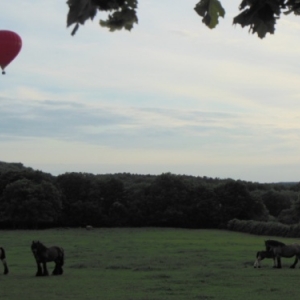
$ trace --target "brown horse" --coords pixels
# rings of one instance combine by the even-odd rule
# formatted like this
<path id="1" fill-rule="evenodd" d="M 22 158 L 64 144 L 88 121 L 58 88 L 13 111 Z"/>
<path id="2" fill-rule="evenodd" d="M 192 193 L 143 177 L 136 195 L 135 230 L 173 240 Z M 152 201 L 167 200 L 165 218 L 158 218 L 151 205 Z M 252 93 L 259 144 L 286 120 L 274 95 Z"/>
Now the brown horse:
<path id="1" fill-rule="evenodd" d="M 64 252 L 63 248 L 57 246 L 53 246 L 48 248 L 40 242 L 38 241 L 33 241 L 31 247 L 31 249 L 35 258 L 37 265 L 37 271 L 36 276 L 45 276 L 49 275 L 48 273 L 47 266 L 47 262 L 55 262 L 55 267 L 52 273 L 52 275 L 61 275 L 63 274 L 63 270 L 62 266 L 64 265 Z"/>
<path id="2" fill-rule="evenodd" d="M 294 257 L 295 255 L 295 260 L 293 264 L 289 267 L 291 268 L 295 268 L 300 258 L 300 245 L 295 243 L 293 244 L 287 245 L 281 242 L 274 240 L 268 240 L 266 241 L 265 242 L 266 250 L 269 251 L 273 252 L 274 255 L 277 262 L 276 266 L 274 267 L 279 268 L 281 268 L 281 257 L 288 258 Z"/>

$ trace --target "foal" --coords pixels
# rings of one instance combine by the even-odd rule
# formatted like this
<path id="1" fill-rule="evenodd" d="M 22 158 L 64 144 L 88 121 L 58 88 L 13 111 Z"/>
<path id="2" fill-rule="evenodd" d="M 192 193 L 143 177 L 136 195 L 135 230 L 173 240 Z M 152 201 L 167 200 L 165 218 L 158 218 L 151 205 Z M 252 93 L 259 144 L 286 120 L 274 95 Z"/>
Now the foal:
<path id="1" fill-rule="evenodd" d="M 275 256 L 273 252 L 274 251 L 258 251 L 256 255 L 256 259 L 254 263 L 254 268 L 259 268 L 261 267 L 261 263 L 260 263 L 263 259 L 268 258 L 272 258 L 273 260 L 273 266 L 275 267 L 276 265 L 275 260 Z"/>

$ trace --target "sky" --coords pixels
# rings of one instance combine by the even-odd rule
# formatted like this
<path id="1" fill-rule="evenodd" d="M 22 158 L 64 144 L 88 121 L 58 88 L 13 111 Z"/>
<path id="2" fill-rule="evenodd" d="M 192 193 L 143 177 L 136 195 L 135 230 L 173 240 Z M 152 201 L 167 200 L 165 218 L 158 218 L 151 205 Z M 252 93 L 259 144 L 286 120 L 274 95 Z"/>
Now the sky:
<path id="1" fill-rule="evenodd" d="M 96 174 L 118 173 L 147 174 L 157 175 L 168 172 L 183 175 L 202 176 L 259 182 L 300 181 L 300 17 L 284 16 L 277 22 L 275 35 L 269 35 L 263 40 L 249 33 L 247 28 L 232 25 L 232 20 L 239 12 L 239 0 L 221 1 L 227 13 L 214 30 L 208 29 L 194 10 L 197 0 L 172 1 L 140 0 L 138 11 L 139 23 L 130 31 L 110 32 L 99 25 L 99 19 L 105 19 L 107 15 L 99 12 L 93 21 L 88 21 L 80 27 L 75 36 L 71 36 L 72 27 L 65 27 L 68 8 L 65 0 L 13 0 L 1 4 L 0 28 L 14 31 L 21 36 L 23 44 L 21 52 L 6 69 L 6 75 L 0 76 L 0 162 L 21 162 L 26 166 L 56 175 L 72 172 L 84 172 Z"/>

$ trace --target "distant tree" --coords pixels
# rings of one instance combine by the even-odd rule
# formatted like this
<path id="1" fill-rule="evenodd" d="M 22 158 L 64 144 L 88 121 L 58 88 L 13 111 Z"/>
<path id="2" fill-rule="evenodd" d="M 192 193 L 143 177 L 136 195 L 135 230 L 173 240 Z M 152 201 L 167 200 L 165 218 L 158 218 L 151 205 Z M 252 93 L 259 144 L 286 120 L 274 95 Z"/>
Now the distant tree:
<path id="1" fill-rule="evenodd" d="M 290 208 L 292 203 L 289 197 L 286 193 L 278 192 L 280 191 L 271 190 L 262 194 L 262 200 L 271 215 L 275 217 L 278 217 L 281 211 Z"/>
<path id="2" fill-rule="evenodd" d="M 27 179 L 20 179 L 6 186 L 0 199 L 0 222 L 9 222 L 15 227 L 20 227 L 24 228 L 33 227 L 38 227 L 42 224 L 53 224 L 59 220 L 61 209 L 61 194 L 53 184 L 49 182 L 43 181 L 40 183 L 36 183 Z"/>
<path id="3" fill-rule="evenodd" d="M 126 194 L 123 181 L 112 176 L 101 180 L 101 196 L 98 200 L 98 203 L 101 209 L 102 216 L 101 217 L 101 221 L 103 226 L 122 226 L 127 224 L 127 201 Z"/>
<path id="4" fill-rule="evenodd" d="M 278 216 L 278 221 L 285 224 L 294 224 L 299 223 L 300 219 L 300 199 L 297 199 L 292 204 L 290 208 L 284 209 L 282 210 Z M 299 198 L 299 196 L 297 197 Z"/>
<path id="5" fill-rule="evenodd" d="M 57 176 L 56 180 L 56 184 L 59 186 L 63 193 L 65 197 L 65 201 L 64 205 L 66 209 L 69 209 L 68 205 L 82 199 L 87 199 L 89 194 L 90 189 L 92 182 L 92 178 L 94 178 L 94 175 L 83 173 L 77 173 L 71 172 L 73 173 L 66 173 L 62 175 Z"/>
<path id="6" fill-rule="evenodd" d="M 170 173 L 165 173 L 160 175 L 146 188 L 144 192 L 145 194 L 144 198 L 143 209 L 144 213 L 148 218 L 149 225 L 162 226 L 179 226 L 180 223 L 183 228 L 186 221 L 186 215 L 183 214 L 182 208 L 187 205 L 188 193 L 188 188 L 184 181 L 180 177 Z"/>
<path id="7" fill-rule="evenodd" d="M 232 180 L 215 188 L 215 191 L 217 199 L 220 204 L 220 212 L 221 218 L 220 222 L 223 226 L 226 225 L 229 220 L 234 219 L 251 220 L 253 216 L 257 216 L 259 213 L 264 214 L 264 206 L 260 203 L 256 201 L 250 193 L 247 188 L 246 184 L 240 181 L 234 181 Z"/>
<path id="8" fill-rule="evenodd" d="M 15 181 L 23 179 L 27 179 L 36 183 L 40 183 L 43 181 L 52 182 L 50 183 L 54 182 L 54 178 L 52 175 L 39 171 L 35 171 L 31 169 L 26 169 L 14 170 L 8 169 L 8 170 L 4 172 L 0 172 L 0 197 L 4 190 L 7 185 L 14 182 Z"/>
<path id="9" fill-rule="evenodd" d="M 285 224 L 291 225 L 294 224 L 299 223 L 300 217 L 299 219 L 299 215 L 295 209 L 291 208 L 287 209 L 282 210 L 278 216 L 278 222 Z"/>
<path id="10" fill-rule="evenodd" d="M 113 226 L 116 220 L 119 225 L 120 221 L 116 219 L 116 215 L 120 212 L 120 217 L 124 217 L 125 206 L 125 197 L 124 186 L 122 181 L 113 177 L 114 176 L 106 177 L 96 176 L 92 174 L 82 173 L 68 173 L 58 176 L 56 182 L 62 192 L 63 196 L 62 200 L 63 206 L 63 216 L 62 220 L 65 225 L 72 226 L 85 226 L 88 224 L 95 226 Z"/>
<path id="11" fill-rule="evenodd" d="M 270 218 L 269 212 L 262 200 L 260 193 L 252 193 L 254 192 L 251 193 L 252 203 L 251 207 L 252 209 L 249 215 L 249 219 L 257 221 L 268 221 Z"/>
<path id="12" fill-rule="evenodd" d="M 0 173 L 11 171 L 19 171 L 28 170 L 32 170 L 31 168 L 27 168 L 21 163 L 8 163 L 0 161 Z"/>
<path id="13" fill-rule="evenodd" d="M 119 203 L 115 205 L 119 208 L 120 204 L 124 205 L 126 200 L 125 193 L 124 185 L 122 181 L 113 177 L 103 181 L 103 196 L 101 200 L 103 209 L 106 214 L 108 214 L 113 204 L 117 203 Z"/>
<path id="14" fill-rule="evenodd" d="M 220 219 L 221 207 L 220 203 L 217 198 L 213 188 L 207 185 L 200 184 L 191 190 L 189 198 L 191 201 L 191 203 L 188 203 L 187 208 L 189 217 L 188 218 L 191 227 L 200 228 L 215 228 L 219 226 Z"/>
<path id="15" fill-rule="evenodd" d="M 108 218 L 113 226 L 127 226 L 128 224 L 129 219 L 128 210 L 126 206 L 124 204 L 117 201 L 111 205 L 108 216 Z"/>
<path id="16" fill-rule="evenodd" d="M 72 34 L 73 36 L 79 27 L 79 24 L 83 25 L 86 20 L 94 18 L 98 11 L 104 11 L 109 13 L 107 20 L 100 20 L 100 25 L 109 28 L 110 31 L 113 31 L 122 29 L 131 30 L 138 21 L 137 12 L 138 0 L 68 0 L 69 11 L 67 18 L 67 26 L 75 24 Z M 257 34 L 260 38 L 264 38 L 267 33 L 274 34 L 276 21 L 280 18 L 282 14 L 288 14 L 293 13 L 296 15 L 300 15 L 300 4 L 299 0 L 242 0 L 239 8 L 242 12 L 233 19 L 233 24 L 240 24 L 242 27 L 249 26 L 249 31 Z M 200 0 L 194 8 L 198 15 L 202 17 L 202 22 L 211 29 L 216 27 L 219 22 L 219 18 L 225 16 L 225 10 L 219 0 Z"/>
<path id="17" fill-rule="evenodd" d="M 90 175 L 83 173 L 65 173 L 65 174 L 57 176 L 56 180 L 56 184 L 59 188 L 63 194 L 62 201 L 63 208 L 62 209 L 62 218 L 63 222 L 69 224 L 70 227 L 72 223 L 74 223 L 79 226 L 81 217 L 78 213 L 79 212 L 83 214 L 85 212 L 81 208 L 81 203 L 85 203 L 89 193 L 91 182 Z M 86 225 L 85 223 L 81 225 Z"/>
<path id="18" fill-rule="evenodd" d="M 298 182 L 298 183 L 293 185 L 293 186 L 290 187 L 290 190 L 297 192 L 300 192 L 300 182 Z"/>
<path id="19" fill-rule="evenodd" d="M 95 215 L 98 215 L 98 209 L 95 204 L 90 202 L 91 187 L 92 187 L 95 176 L 91 174 L 83 173 L 76 173 L 72 172 L 57 176 L 56 183 L 63 195 L 62 200 L 62 221 L 64 225 L 71 226 L 85 226 L 88 224 L 94 225 Z"/>

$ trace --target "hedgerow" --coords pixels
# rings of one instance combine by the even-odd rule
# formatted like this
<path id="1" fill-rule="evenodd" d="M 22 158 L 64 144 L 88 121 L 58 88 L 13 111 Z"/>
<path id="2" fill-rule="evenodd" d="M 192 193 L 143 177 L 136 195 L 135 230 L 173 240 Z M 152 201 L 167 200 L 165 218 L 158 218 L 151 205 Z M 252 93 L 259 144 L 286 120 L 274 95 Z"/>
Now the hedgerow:
<path id="1" fill-rule="evenodd" d="M 229 230 L 253 234 L 262 235 L 274 236 L 289 237 L 300 237 L 300 224 L 288 225 L 276 222 L 262 222 L 260 221 L 246 220 L 233 219 L 228 222 L 227 227 Z"/>

